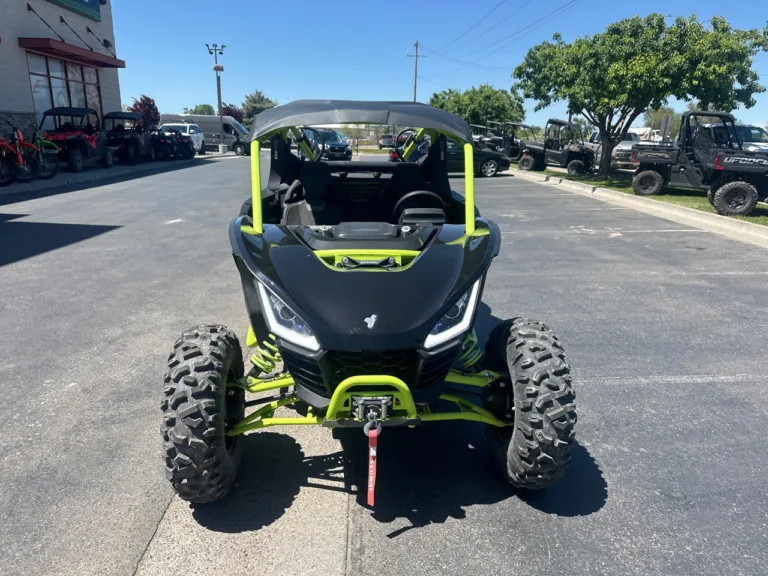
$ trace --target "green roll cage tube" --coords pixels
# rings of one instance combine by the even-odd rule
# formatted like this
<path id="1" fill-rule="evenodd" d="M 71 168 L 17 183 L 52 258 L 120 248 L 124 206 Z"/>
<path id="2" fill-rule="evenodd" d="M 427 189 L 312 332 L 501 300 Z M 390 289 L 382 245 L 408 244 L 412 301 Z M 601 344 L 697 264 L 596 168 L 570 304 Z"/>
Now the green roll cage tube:
<path id="1" fill-rule="evenodd" d="M 428 406 L 417 406 L 407 384 L 400 379 L 389 375 L 361 375 L 349 377 L 338 384 L 323 415 L 314 414 L 311 405 L 305 417 L 274 417 L 278 408 L 299 403 L 300 399 L 295 395 L 283 396 L 275 400 L 267 399 L 267 403 L 248 415 L 226 432 L 229 437 L 268 427 L 286 425 L 319 425 L 330 428 L 365 424 L 351 413 L 353 397 L 376 398 L 387 396 L 392 398 L 392 414 L 382 421 L 383 426 L 396 424 L 412 426 L 425 422 L 460 420 L 479 422 L 498 427 L 509 426 L 513 423 L 498 419 L 489 411 L 460 395 L 449 391 L 440 395 L 439 399 L 455 404 L 458 409 L 450 412 L 432 412 Z M 478 392 L 495 382 L 504 381 L 506 376 L 490 370 L 475 371 L 471 370 L 483 357 L 474 330 L 465 336 L 459 360 L 465 370 L 451 369 L 446 378 L 446 383 L 459 385 Z M 253 213 L 252 226 L 241 225 L 241 232 L 252 235 L 263 234 L 261 194 L 260 144 L 258 140 L 252 140 L 250 149 L 251 187 Z M 465 235 L 455 242 L 466 242 L 470 236 L 488 234 L 487 230 L 475 230 L 475 219 L 473 145 L 465 142 L 464 148 L 465 218 Z M 269 374 L 281 360 L 278 349 L 269 341 L 259 346 L 253 328 L 249 326 L 245 345 L 258 351 L 249 360 L 261 374 Z M 251 393 L 260 393 L 288 388 L 294 384 L 292 376 L 286 371 L 267 378 L 251 375 L 230 384 Z M 427 135 L 434 139 L 441 133 L 437 130 L 419 129 L 402 154 L 406 159 Z M 284 139 L 292 132 L 307 157 L 313 157 L 312 150 L 293 128 L 279 130 Z M 328 252 L 317 256 L 332 258 L 342 255 Z M 388 386 L 390 390 L 381 391 L 380 386 Z M 377 386 L 376 392 L 369 391 L 371 386 Z M 401 254 L 397 257 L 415 256 L 410 254 Z"/>

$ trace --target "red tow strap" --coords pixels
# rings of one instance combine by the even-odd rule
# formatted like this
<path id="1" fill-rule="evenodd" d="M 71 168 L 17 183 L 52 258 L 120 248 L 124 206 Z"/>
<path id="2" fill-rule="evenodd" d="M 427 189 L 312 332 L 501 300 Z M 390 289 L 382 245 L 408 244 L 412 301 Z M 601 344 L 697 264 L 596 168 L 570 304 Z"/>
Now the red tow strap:
<path id="1" fill-rule="evenodd" d="M 368 481 L 367 504 L 372 507 L 374 504 L 374 499 L 376 476 L 377 450 L 377 437 L 380 429 L 378 428 L 371 428 L 368 435 L 369 441 L 369 452 L 368 475 Z"/>

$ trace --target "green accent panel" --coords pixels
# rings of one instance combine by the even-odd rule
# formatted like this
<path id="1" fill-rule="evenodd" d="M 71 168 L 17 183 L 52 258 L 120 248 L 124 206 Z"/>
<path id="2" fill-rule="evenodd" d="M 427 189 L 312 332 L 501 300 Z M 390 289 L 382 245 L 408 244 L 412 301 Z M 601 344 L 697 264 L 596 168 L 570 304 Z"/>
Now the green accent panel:
<path id="1" fill-rule="evenodd" d="M 342 418 L 352 418 L 349 408 L 352 396 L 372 397 L 393 396 L 393 412 L 392 417 L 405 416 L 410 419 L 418 418 L 416 407 L 410 390 L 404 382 L 397 377 L 382 375 L 362 375 L 347 378 L 338 385 L 331 399 L 326 415 L 326 420 L 336 420 Z M 377 386 L 388 385 L 393 387 L 395 391 L 378 391 L 374 392 L 366 391 L 364 387 L 373 385 Z"/>
<path id="2" fill-rule="evenodd" d="M 47 0 L 51 3 L 56 4 L 76 13 L 87 17 L 95 21 L 101 21 L 101 5 L 99 0 Z"/>

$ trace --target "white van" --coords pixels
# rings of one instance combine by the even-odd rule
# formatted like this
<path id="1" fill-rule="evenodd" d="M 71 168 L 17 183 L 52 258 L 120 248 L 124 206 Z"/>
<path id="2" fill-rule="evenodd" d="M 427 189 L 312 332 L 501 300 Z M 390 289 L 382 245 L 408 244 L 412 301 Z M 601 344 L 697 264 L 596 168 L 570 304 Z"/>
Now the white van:
<path id="1" fill-rule="evenodd" d="M 225 144 L 228 150 L 233 151 L 239 155 L 243 155 L 249 153 L 249 131 L 230 115 L 221 117 L 224 132 L 222 140 L 220 117 L 215 115 L 185 114 L 160 114 L 160 124 L 174 123 L 195 124 L 203 131 L 206 149 L 212 151 L 217 151 L 219 144 Z"/>

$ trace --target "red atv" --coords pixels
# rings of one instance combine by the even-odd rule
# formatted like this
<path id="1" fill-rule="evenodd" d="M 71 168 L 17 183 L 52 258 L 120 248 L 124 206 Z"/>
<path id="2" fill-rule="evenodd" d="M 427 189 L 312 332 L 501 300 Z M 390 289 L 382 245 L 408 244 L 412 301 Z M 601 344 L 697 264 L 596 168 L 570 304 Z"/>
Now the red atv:
<path id="1" fill-rule="evenodd" d="M 107 133 L 102 128 L 98 114 L 95 110 L 88 108 L 66 107 L 57 107 L 44 112 L 40 127 L 44 132 L 45 138 L 59 146 L 59 159 L 67 163 L 70 171 L 80 173 L 88 162 L 97 162 L 106 168 L 110 168 L 114 162 L 114 154 L 118 147 L 107 145 Z"/>

